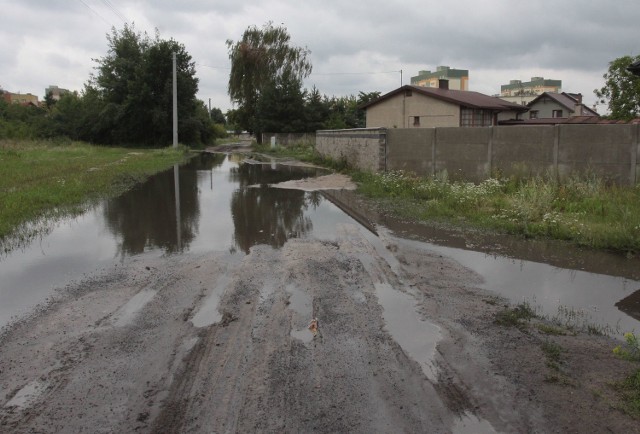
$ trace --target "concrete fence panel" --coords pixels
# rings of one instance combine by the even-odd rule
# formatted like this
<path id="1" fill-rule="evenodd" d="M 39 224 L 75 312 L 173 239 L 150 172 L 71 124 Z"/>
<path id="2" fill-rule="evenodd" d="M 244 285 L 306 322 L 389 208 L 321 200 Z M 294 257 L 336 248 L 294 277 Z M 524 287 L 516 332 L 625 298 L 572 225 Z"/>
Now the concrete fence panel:
<path id="1" fill-rule="evenodd" d="M 413 172 L 420 176 L 428 176 L 432 175 L 434 170 L 433 161 L 433 150 L 435 135 L 435 128 L 413 128 L 411 129 L 387 129 L 387 148 L 386 150 L 387 170 L 401 170 Z"/>
<path id="2" fill-rule="evenodd" d="M 436 174 L 446 172 L 450 180 L 464 180 L 478 182 L 487 178 L 490 174 L 489 148 L 492 132 L 492 127 L 465 128 L 453 127 L 451 128 L 437 128 L 435 134 L 435 142 Z"/>
<path id="3" fill-rule="evenodd" d="M 276 145 L 287 147 L 297 145 L 302 145 L 315 146 L 316 137 L 316 133 L 262 133 L 262 144 L 270 144 L 272 137 L 275 137 Z"/>
<path id="4" fill-rule="evenodd" d="M 495 127 L 493 136 L 492 151 L 492 175 L 499 174 L 503 176 L 523 178 L 534 176 L 554 175 L 554 137 L 555 131 L 554 126 L 540 126 L 528 127 Z"/>
<path id="5" fill-rule="evenodd" d="M 581 175 L 591 173 L 616 183 L 627 184 L 631 179 L 631 161 L 634 135 L 637 125 L 560 125 L 559 129 L 558 148 L 558 174 L 561 180 L 575 174 Z"/>
<path id="6" fill-rule="evenodd" d="M 384 128 L 373 128 L 365 129 L 327 130 L 321 130 L 316 132 L 316 150 L 322 155 L 337 160 L 344 160 L 352 167 L 373 172 L 384 171 L 386 166 L 386 138 L 387 130 Z"/>
<path id="7" fill-rule="evenodd" d="M 428 176 L 446 173 L 450 179 L 478 182 L 497 174 L 510 177 L 553 176 L 563 180 L 572 175 L 594 174 L 611 182 L 623 185 L 636 185 L 640 179 L 640 124 L 614 124 L 514 126 L 471 128 L 431 128 L 389 129 L 384 128 L 318 131 L 316 135 L 316 148 L 321 154 L 337 160 L 344 159 L 353 167 L 374 172 L 388 170 L 407 170 L 422 176 Z"/>

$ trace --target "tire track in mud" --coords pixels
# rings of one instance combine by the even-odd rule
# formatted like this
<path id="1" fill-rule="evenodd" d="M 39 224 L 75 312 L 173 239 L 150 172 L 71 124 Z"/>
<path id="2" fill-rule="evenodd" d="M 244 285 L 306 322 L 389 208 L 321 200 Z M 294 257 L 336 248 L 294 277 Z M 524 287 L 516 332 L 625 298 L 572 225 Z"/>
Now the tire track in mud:
<path id="1" fill-rule="evenodd" d="M 415 361 L 408 359 L 404 352 L 386 331 L 371 278 L 357 255 L 372 254 L 361 249 L 366 243 L 356 244 L 360 250 L 356 252 L 351 242 L 326 243 L 308 240 L 290 240 L 280 251 L 259 247 L 253 249 L 236 271 L 235 283 L 222 298 L 220 309 L 238 319 L 224 327 L 214 325 L 200 331 L 200 341 L 186 358 L 180 374 L 175 378 L 160 415 L 153 425 L 153 432 L 208 432 L 214 430 L 229 432 L 266 431 L 334 432 L 395 432 L 399 430 L 422 431 L 428 427 L 444 429 L 453 423 L 449 412 Z M 305 292 L 312 303 L 312 314 L 320 319 L 320 334 L 308 343 L 292 336 L 291 331 L 299 321 L 298 314 L 290 305 L 291 285 Z"/>
<path id="2" fill-rule="evenodd" d="M 388 240 L 371 240 L 356 225 L 344 225 L 334 243 L 308 239 L 291 239 L 280 249 L 256 245 L 246 257 L 217 253 L 148 259 L 129 264 L 118 279 L 90 282 L 73 290 L 73 295 L 36 319 L 6 336 L 11 350 L 0 355 L 0 363 L 13 356 L 25 361 L 34 350 L 20 345 L 21 340 L 33 341 L 33 348 L 43 354 L 27 368 L 14 363 L 12 369 L 24 376 L 19 381 L 7 382 L 8 372 L 0 372 L 1 383 L 24 387 L 47 370 L 53 348 L 72 357 L 56 381 L 55 393 L 45 393 L 27 412 L 11 412 L 0 406 L 1 421 L 18 432 L 41 431 L 84 431 L 176 433 L 181 432 L 450 432 L 460 415 L 475 414 L 477 405 L 468 377 L 463 377 L 437 352 L 438 378 L 428 379 L 422 363 L 390 332 L 377 285 L 384 284 L 417 301 L 408 308 L 412 317 L 418 309 L 425 318 L 433 316 L 433 300 L 410 285 L 424 278 L 414 269 L 415 257 L 398 263 L 395 252 L 387 250 Z M 219 297 L 217 323 L 195 328 L 192 320 L 208 311 L 213 296 Z M 319 333 L 315 338 L 302 335 L 312 316 L 319 319 Z M 431 272 L 437 266 L 431 257 L 422 265 Z"/>

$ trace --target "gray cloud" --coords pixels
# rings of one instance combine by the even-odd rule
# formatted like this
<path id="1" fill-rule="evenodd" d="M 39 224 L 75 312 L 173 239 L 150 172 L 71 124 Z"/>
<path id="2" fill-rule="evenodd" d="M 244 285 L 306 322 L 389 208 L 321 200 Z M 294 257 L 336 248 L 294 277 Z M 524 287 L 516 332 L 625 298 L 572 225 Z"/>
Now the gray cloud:
<path id="1" fill-rule="evenodd" d="M 356 94 L 360 91 L 389 91 L 401 83 L 398 70 L 403 69 L 404 84 L 421 69 L 432 69 L 442 64 L 470 70 L 472 89 L 495 94 L 508 79 L 526 79 L 539 75 L 562 80 L 564 89 L 591 95 L 594 88 L 602 86 L 602 76 L 610 61 L 623 55 L 638 54 L 640 7 L 636 0 L 623 0 L 607 3 L 577 0 L 524 2 L 503 0 L 481 3 L 469 0 L 441 3 L 418 1 L 393 2 L 377 0 L 347 2 L 340 0 L 268 0 L 258 1 L 218 0 L 156 1 L 110 0 L 116 12 L 100 0 L 83 0 L 86 6 L 81 2 L 60 2 L 26 0 L 3 5 L 3 25 L 0 29 L 0 83 L 5 89 L 38 92 L 49 84 L 80 88 L 87 79 L 94 64 L 91 60 L 107 53 L 106 35 L 111 26 L 122 27 L 121 14 L 127 20 L 135 22 L 136 29 L 152 33 L 156 27 L 164 38 L 173 38 L 184 44 L 196 62 L 202 99 L 226 110 L 230 105 L 226 92 L 229 64 L 225 40 L 238 40 L 249 25 L 261 26 L 268 20 L 288 28 L 294 44 L 310 48 L 314 71 L 304 84 L 308 86 L 316 85 L 322 93 L 330 95 Z"/>

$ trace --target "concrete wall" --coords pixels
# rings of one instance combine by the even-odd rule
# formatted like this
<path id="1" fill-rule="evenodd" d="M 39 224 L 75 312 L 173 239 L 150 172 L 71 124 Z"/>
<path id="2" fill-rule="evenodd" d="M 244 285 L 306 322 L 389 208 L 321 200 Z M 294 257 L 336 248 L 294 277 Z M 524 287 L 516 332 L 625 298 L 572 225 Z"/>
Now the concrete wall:
<path id="1" fill-rule="evenodd" d="M 366 113 L 366 124 L 368 128 L 414 128 L 414 117 L 420 117 L 420 128 L 443 127 L 456 127 L 460 125 L 460 109 L 458 105 L 428 97 L 413 91 L 411 96 L 407 96 L 403 93 L 394 96 L 367 108 Z"/>
<path id="2" fill-rule="evenodd" d="M 318 131 L 316 149 L 322 154 L 336 159 L 345 158 L 353 166 L 364 170 L 379 171 L 400 170 L 411 171 L 423 177 L 446 173 L 450 179 L 478 182 L 491 176 L 523 177 L 540 176 L 554 176 L 561 180 L 573 175 L 595 174 L 611 182 L 626 185 L 634 185 L 640 181 L 640 124 L 618 125 L 594 125 L 512 126 L 469 128 L 373 129 L 326 131 Z"/>
<path id="3" fill-rule="evenodd" d="M 262 144 L 269 145 L 272 137 L 276 137 L 276 144 L 279 146 L 291 146 L 300 144 L 304 145 L 315 146 L 316 134 L 314 133 L 262 133 Z"/>
<path id="4" fill-rule="evenodd" d="M 361 129 L 331 130 L 320 130 L 316 132 L 316 150 L 322 155 L 338 161 L 344 159 L 350 166 L 374 172 L 385 170 L 386 160 L 385 150 L 386 148 L 386 136 L 387 130 L 383 128 L 363 128 Z"/>
<path id="5" fill-rule="evenodd" d="M 621 184 L 630 183 L 637 183 L 638 130 L 640 125 L 562 125 L 559 130 L 558 167 L 559 176 L 564 177 L 576 172 L 589 172 Z M 630 174 L 632 166 L 634 170 Z"/>

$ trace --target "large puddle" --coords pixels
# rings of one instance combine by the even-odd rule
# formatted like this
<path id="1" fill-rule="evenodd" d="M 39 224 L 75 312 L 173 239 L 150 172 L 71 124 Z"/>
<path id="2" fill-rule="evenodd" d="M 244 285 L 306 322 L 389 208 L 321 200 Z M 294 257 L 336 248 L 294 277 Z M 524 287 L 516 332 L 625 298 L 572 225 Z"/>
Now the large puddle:
<path id="1" fill-rule="evenodd" d="M 229 255 L 246 255 L 252 246 L 265 244 L 279 249 L 289 238 L 310 237 L 330 240 L 336 238 L 336 227 L 341 224 L 359 222 L 373 229 L 348 200 L 339 200 L 339 195 L 270 188 L 268 184 L 320 175 L 320 170 L 272 164 L 242 164 L 242 156 L 215 154 L 200 154 L 185 165 L 157 175 L 123 195 L 95 206 L 83 215 L 61 221 L 47 235 L 25 247 L 0 257 L 0 326 L 29 311 L 53 294 L 55 289 L 117 263 L 142 255 L 173 255 L 189 252 L 221 251 Z M 453 258 L 483 276 L 486 288 L 517 302 L 527 299 L 552 316 L 560 309 L 586 314 L 592 321 L 624 331 L 640 331 L 640 258 L 629 259 L 614 255 L 569 249 L 558 245 L 505 239 L 490 243 L 470 235 L 452 237 L 438 230 L 423 235 L 424 228 L 388 221 L 379 221 L 384 226 L 389 226 L 400 241 Z M 127 304 L 120 313 L 117 324 L 126 324 L 132 314 L 143 307 L 155 295 L 149 290 Z M 295 305 L 301 312 L 308 312 L 308 301 L 298 297 L 295 288 L 289 288 Z M 388 291 L 384 285 L 379 288 L 379 297 L 385 298 Z M 217 291 L 204 307 L 216 305 Z M 221 280 L 217 284 L 222 292 L 227 283 Z M 412 305 L 408 300 L 399 300 L 396 304 Z M 403 326 L 390 324 L 394 330 Z"/>

